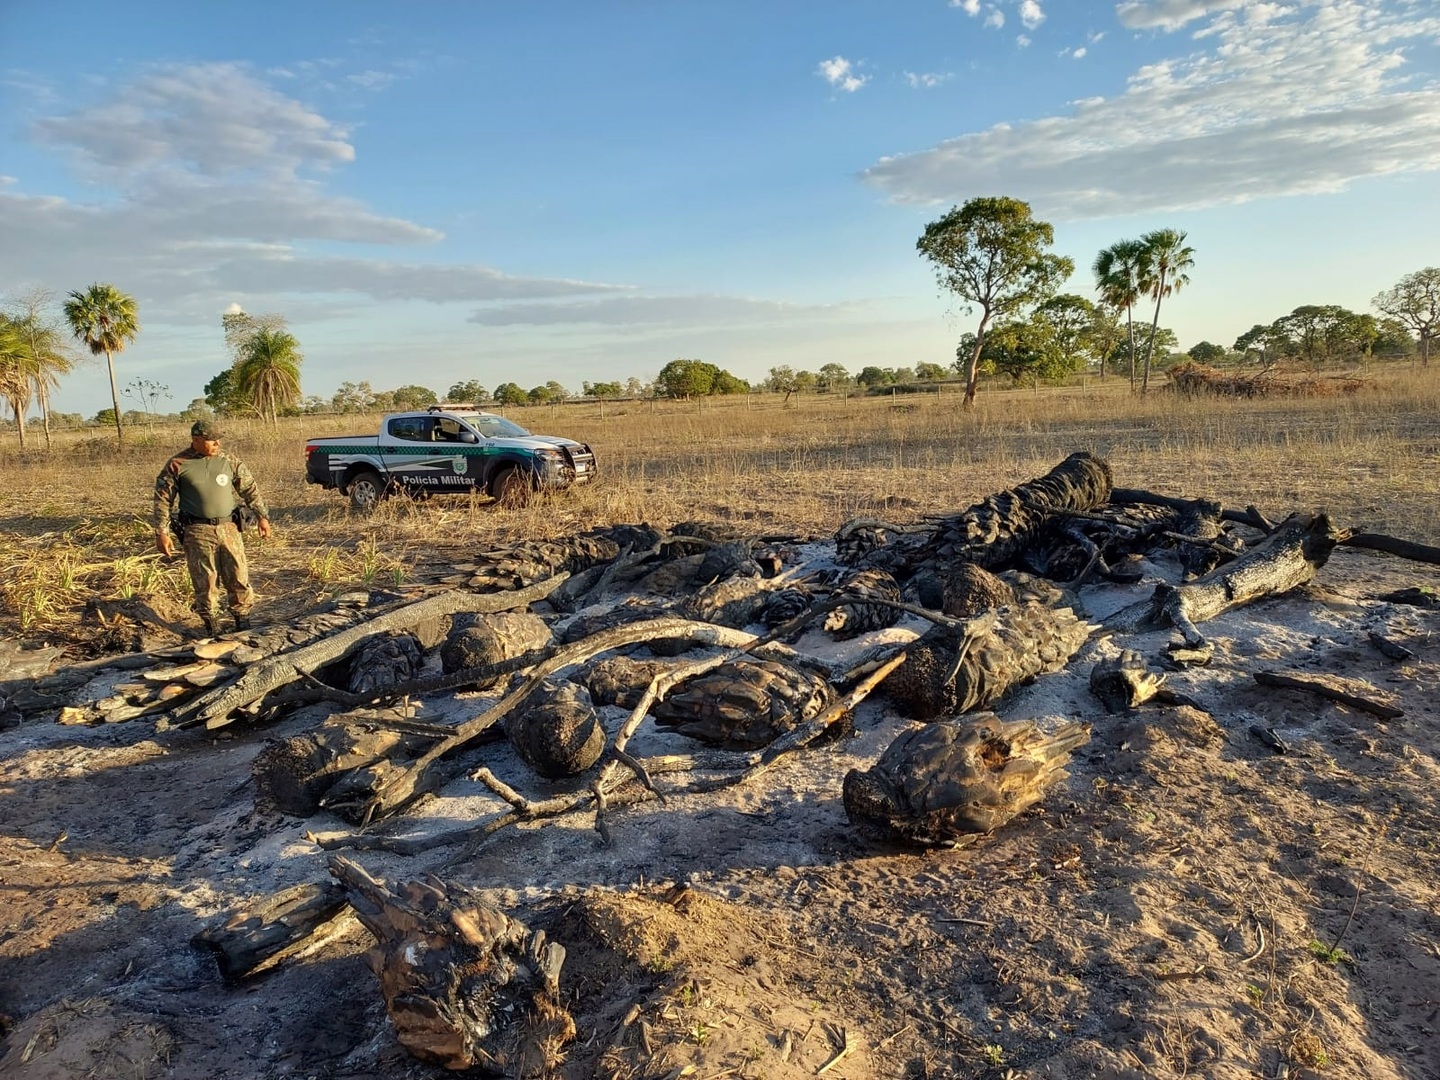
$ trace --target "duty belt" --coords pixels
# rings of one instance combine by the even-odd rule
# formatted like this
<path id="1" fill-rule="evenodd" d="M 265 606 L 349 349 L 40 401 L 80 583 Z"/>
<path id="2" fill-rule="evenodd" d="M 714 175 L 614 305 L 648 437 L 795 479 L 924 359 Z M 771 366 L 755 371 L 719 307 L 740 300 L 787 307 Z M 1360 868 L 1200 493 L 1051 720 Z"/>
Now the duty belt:
<path id="1" fill-rule="evenodd" d="M 216 526 L 231 519 L 230 517 L 216 518 L 210 518 L 198 517 L 193 515 L 182 513 L 180 519 L 182 525 L 201 524 Z"/>

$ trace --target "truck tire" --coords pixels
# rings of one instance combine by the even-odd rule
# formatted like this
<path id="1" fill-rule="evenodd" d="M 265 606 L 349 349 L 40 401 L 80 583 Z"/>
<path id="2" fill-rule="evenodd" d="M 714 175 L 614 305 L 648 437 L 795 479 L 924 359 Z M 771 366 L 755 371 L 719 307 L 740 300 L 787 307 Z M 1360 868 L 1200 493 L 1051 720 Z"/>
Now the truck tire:
<path id="1" fill-rule="evenodd" d="M 373 512 L 385 495 L 385 484 L 378 473 L 367 468 L 352 476 L 348 486 L 348 492 L 352 509 L 358 512 L 366 513 Z"/>
<path id="2" fill-rule="evenodd" d="M 527 504 L 532 493 L 530 478 L 518 466 L 508 465 L 499 469 L 491 480 L 490 491 L 492 497 L 505 506 L 520 507 Z"/>

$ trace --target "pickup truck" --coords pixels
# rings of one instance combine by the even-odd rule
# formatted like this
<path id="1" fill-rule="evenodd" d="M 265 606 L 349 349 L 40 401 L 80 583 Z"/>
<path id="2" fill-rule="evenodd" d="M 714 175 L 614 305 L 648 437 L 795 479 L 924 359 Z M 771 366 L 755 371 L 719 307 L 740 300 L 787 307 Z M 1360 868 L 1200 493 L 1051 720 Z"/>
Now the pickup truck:
<path id="1" fill-rule="evenodd" d="M 589 446 L 564 438 L 536 435 L 503 417 L 462 407 L 433 406 L 426 410 L 389 414 L 382 417 L 378 435 L 308 439 L 305 448 L 307 481 L 348 495 L 354 509 L 371 510 L 385 496 L 400 493 L 424 496 L 447 493 L 485 492 L 503 502 L 521 501 L 537 489 L 558 489 L 591 481 L 596 473 L 595 457 Z"/>

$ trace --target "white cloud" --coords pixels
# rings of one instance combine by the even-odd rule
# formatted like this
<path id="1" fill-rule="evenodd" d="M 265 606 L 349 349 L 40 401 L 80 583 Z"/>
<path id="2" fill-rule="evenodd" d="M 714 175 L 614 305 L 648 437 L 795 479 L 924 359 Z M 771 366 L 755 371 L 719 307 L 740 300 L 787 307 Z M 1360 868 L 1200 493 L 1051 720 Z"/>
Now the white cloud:
<path id="1" fill-rule="evenodd" d="M 1213 13 L 1235 9 L 1244 5 L 1247 0 L 1125 0 L 1116 6 L 1116 14 L 1123 26 L 1134 29 L 1149 29 L 1174 30 L 1194 20 Z"/>
<path id="2" fill-rule="evenodd" d="M 329 193 L 321 180 L 356 157 L 346 130 L 235 64 L 169 67 L 146 73 L 127 85 L 106 88 L 105 104 L 43 119 L 33 126 L 36 140 L 69 152 L 102 194 L 93 203 L 23 192 L 18 184 L 0 185 L 0 282 L 122 279 L 157 321 L 207 318 L 238 294 L 360 294 L 371 298 L 464 302 L 611 292 L 615 285 L 512 276 L 490 267 L 349 258 L 311 253 L 309 244 L 434 245 L 444 234 L 428 226 L 378 212 L 358 199 Z"/>
<path id="3" fill-rule="evenodd" d="M 619 327 L 656 326 L 724 327 L 762 323 L 832 318 L 847 305 L 800 305 L 742 297 L 713 295 L 666 296 L 623 296 L 573 302 L 500 304 L 477 310 L 467 321 L 491 327 L 584 325 Z"/>
<path id="4" fill-rule="evenodd" d="M 816 72 L 833 87 L 845 92 L 855 92 L 868 82 L 868 76 L 855 75 L 853 63 L 842 55 L 820 62 Z"/>
<path id="5" fill-rule="evenodd" d="M 1019 6 L 1019 14 L 1022 24 L 1028 29 L 1033 29 L 1037 27 L 1044 21 L 1046 17 L 1038 0 L 1023 0 Z"/>
<path id="6" fill-rule="evenodd" d="M 371 90 L 381 90 L 392 84 L 397 77 L 392 73 L 370 70 L 366 71 L 346 76 L 346 82 L 352 85 Z"/>
<path id="7" fill-rule="evenodd" d="M 38 140 L 69 148 L 101 176 L 180 168 L 206 175 L 253 169 L 289 176 L 303 168 L 322 169 L 353 161 L 355 153 L 345 129 L 260 81 L 238 64 L 214 64 L 162 67 L 111 94 L 103 104 L 65 116 L 42 119 L 33 127 Z"/>
<path id="8" fill-rule="evenodd" d="M 908 84 L 913 88 L 933 88 L 952 78 L 952 74 L 948 73 L 941 74 L 933 73 L 916 73 L 907 71 L 904 74 Z"/>
<path id="9" fill-rule="evenodd" d="M 1027 48 L 1032 42 L 1031 38 L 1027 35 L 1021 34 L 1016 36 L 1016 43 L 1019 48 Z"/>
<path id="10" fill-rule="evenodd" d="M 960 8 L 972 17 L 977 16 L 981 8 L 980 0 L 950 0 L 950 6 Z"/>
<path id="11" fill-rule="evenodd" d="M 1114 98 L 1076 102 L 1069 113 L 962 135 L 927 151 L 883 159 L 864 174 L 899 203 L 933 204 L 962 201 L 977 192 L 1002 191 L 1030 200 L 1045 215 L 1073 218 L 1234 203 L 1275 195 L 1339 191 L 1360 177 L 1440 168 L 1440 89 L 1406 79 L 1403 45 L 1414 42 L 1440 43 L 1440 15 L 1415 16 L 1416 6 L 1389 6 L 1381 0 L 1311 0 L 1278 12 L 1273 4 L 1239 0 L 1221 12 L 1214 3 L 1197 52 L 1145 66 L 1133 74 L 1125 92 Z M 1181 4 L 1164 7 L 1175 18 Z"/>
<path id="12" fill-rule="evenodd" d="M 1087 49 L 1083 46 L 1074 49 L 1070 55 L 1075 59 L 1083 59 L 1087 54 Z"/>

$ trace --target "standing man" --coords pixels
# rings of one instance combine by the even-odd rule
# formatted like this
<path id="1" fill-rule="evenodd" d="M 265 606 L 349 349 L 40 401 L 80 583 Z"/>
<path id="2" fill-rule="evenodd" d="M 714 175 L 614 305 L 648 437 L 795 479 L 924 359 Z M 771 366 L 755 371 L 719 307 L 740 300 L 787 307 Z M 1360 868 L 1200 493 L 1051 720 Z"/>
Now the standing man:
<path id="1" fill-rule="evenodd" d="M 178 496 L 178 514 L 188 569 L 194 592 L 194 606 L 212 637 L 219 632 L 217 579 L 224 584 L 237 631 L 250 628 L 249 613 L 254 602 L 243 539 L 234 515 L 242 503 L 258 515 L 258 530 L 262 539 L 271 535 L 268 510 L 251 473 L 243 463 L 220 449 L 221 432 L 215 421 L 199 420 L 191 427 L 192 445 L 170 459 L 158 475 L 154 491 L 154 523 L 157 548 L 167 558 L 175 551 L 169 528 L 170 509 Z"/>

